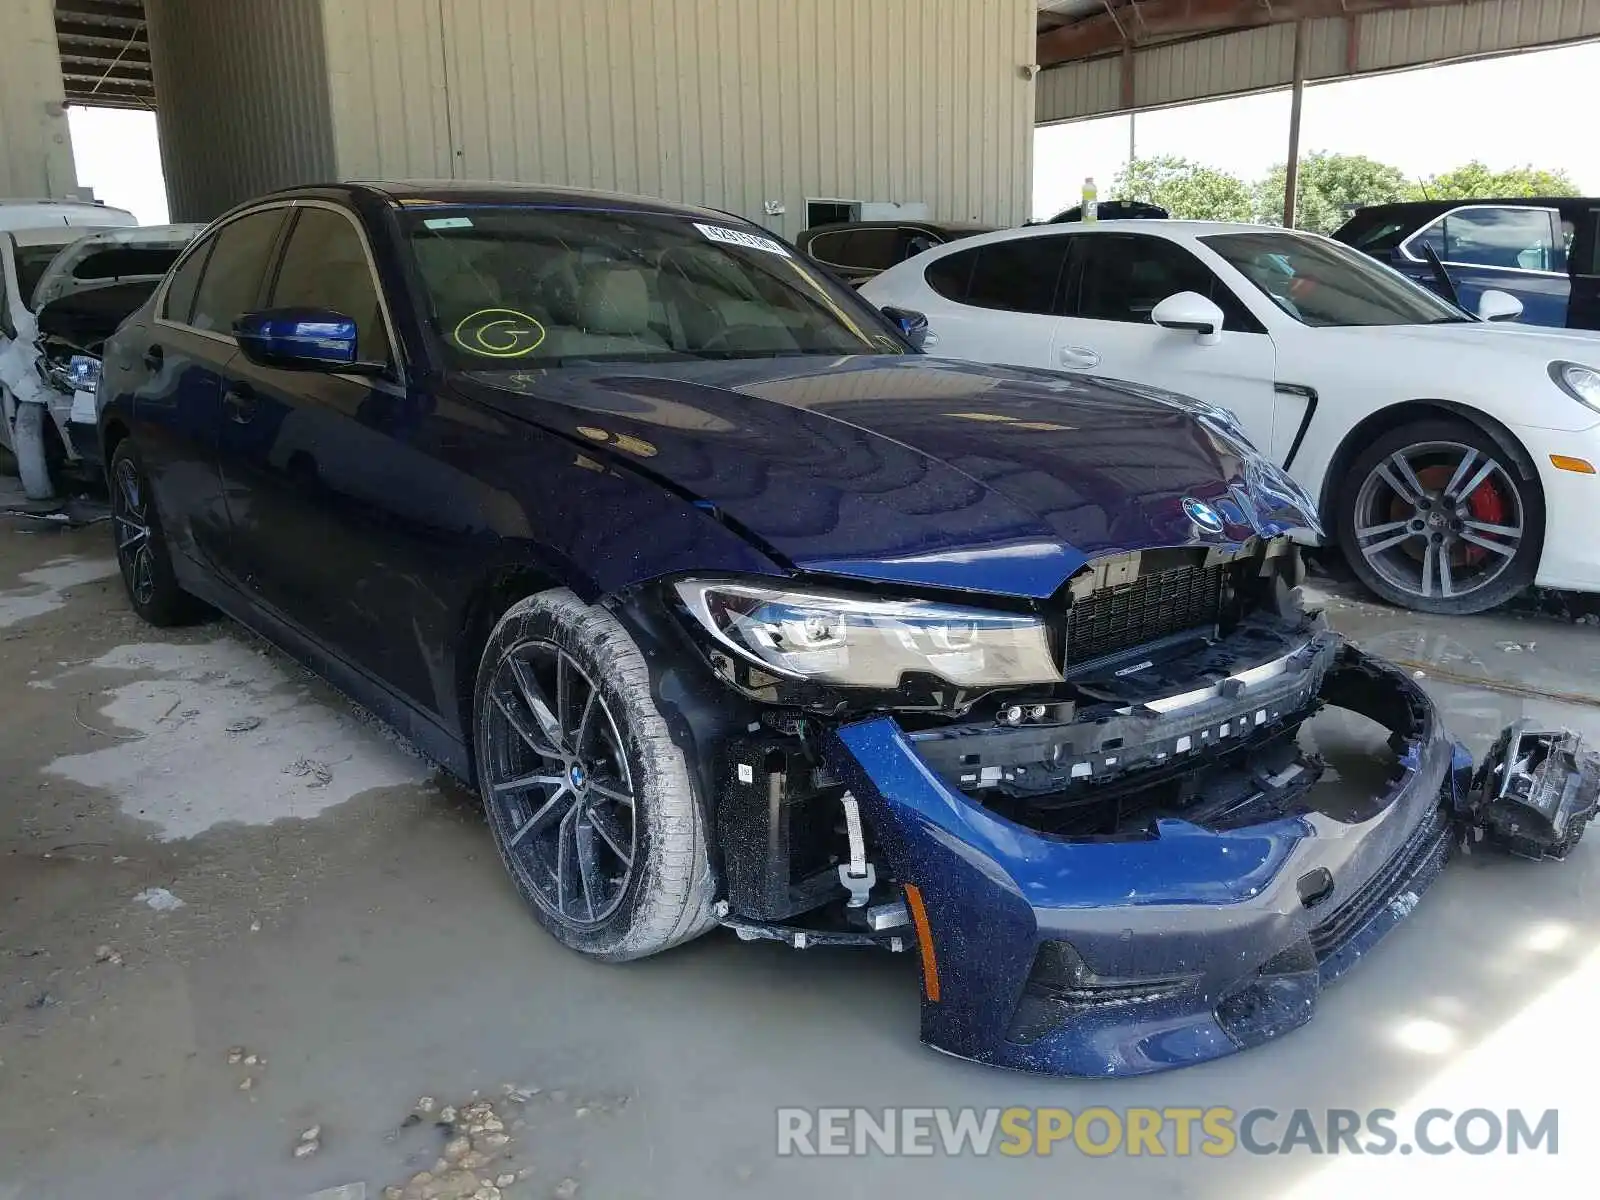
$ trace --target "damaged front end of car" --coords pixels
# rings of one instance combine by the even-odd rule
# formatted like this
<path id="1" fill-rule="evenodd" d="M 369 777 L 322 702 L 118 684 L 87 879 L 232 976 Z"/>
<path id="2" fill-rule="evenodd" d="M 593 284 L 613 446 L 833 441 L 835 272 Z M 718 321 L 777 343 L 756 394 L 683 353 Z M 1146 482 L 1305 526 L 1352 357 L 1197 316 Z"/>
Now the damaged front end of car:
<path id="1" fill-rule="evenodd" d="M 919 952 L 923 972 L 922 1039 L 939 1050 L 998 1066 L 1084 1076 L 1137 1074 L 1199 1062 L 1265 1042 L 1309 1020 L 1320 992 L 1408 914 L 1460 843 L 1486 840 L 1528 857 L 1561 857 L 1575 845 L 1600 795 L 1600 762 L 1571 735 L 1509 731 L 1475 779 L 1469 754 L 1444 731 L 1436 708 L 1411 676 L 1346 642 L 1301 607 L 1299 550 L 1281 535 L 1230 545 L 1136 551 L 1092 560 L 1049 602 L 1010 613 L 720 580 L 677 580 L 665 602 L 722 686 L 744 704 L 727 728 L 699 733 L 720 854 L 723 922 L 746 938 L 776 938 L 797 947 L 868 944 Z M 1310 729 L 1321 714 L 1341 710 L 1366 729 L 1385 764 L 1368 789 L 1339 786 Z M 669 684 L 661 694 L 682 713 L 686 689 Z"/>

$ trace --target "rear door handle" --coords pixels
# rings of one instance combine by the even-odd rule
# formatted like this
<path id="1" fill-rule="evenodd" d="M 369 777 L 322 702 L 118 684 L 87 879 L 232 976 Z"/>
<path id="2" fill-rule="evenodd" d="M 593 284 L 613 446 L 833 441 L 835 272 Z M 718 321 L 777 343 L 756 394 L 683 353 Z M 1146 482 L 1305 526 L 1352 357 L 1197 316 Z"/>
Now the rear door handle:
<path id="1" fill-rule="evenodd" d="M 143 363 L 152 373 L 160 371 L 164 361 L 164 352 L 160 344 L 153 344 L 148 347 L 143 356 Z"/>
<path id="2" fill-rule="evenodd" d="M 1071 346 L 1061 347 L 1058 353 L 1058 359 L 1061 366 L 1070 369 L 1088 369 L 1097 366 L 1101 360 L 1101 355 L 1093 350 L 1085 347 Z"/>
<path id="3" fill-rule="evenodd" d="M 229 419 L 238 424 L 245 424 L 252 420 L 259 406 L 258 399 L 253 390 L 244 385 L 230 385 L 224 393 L 223 400 Z"/>

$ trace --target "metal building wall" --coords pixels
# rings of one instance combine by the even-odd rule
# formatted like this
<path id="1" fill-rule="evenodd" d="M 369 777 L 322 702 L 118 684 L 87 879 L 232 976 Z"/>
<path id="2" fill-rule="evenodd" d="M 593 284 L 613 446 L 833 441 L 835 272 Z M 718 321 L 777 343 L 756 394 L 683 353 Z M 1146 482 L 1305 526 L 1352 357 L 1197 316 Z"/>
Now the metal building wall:
<path id="1" fill-rule="evenodd" d="M 1600 37 L 1600 0 L 1475 0 L 1465 3 L 1307 20 L 1307 79 L 1321 82 L 1377 72 L 1476 58 Z M 1132 85 L 1123 84 L 1124 56 L 1094 59 L 1045 70 L 1037 80 L 1035 120 L 1040 124 L 1242 94 L 1286 86 L 1292 82 L 1294 25 L 1281 23 L 1215 36 L 1142 47 L 1132 52 Z"/>
<path id="2" fill-rule="evenodd" d="M 63 197 L 73 194 L 77 185 L 56 39 L 53 0 L 6 0 L 0 7 L 0 140 L 0 197 Z"/>
<path id="3" fill-rule="evenodd" d="M 323 13 L 337 163 L 345 177 L 424 176 L 539 181 L 639 192 L 729 209 L 791 236 L 804 227 L 806 198 L 925 204 L 936 217 L 1014 223 L 1024 218 L 1031 181 L 1032 86 L 1021 69 L 1034 58 L 1033 0 L 460 0 L 325 0 Z M 785 215 L 767 215 L 768 202 L 784 205 Z"/>
<path id="4" fill-rule="evenodd" d="M 334 178 L 335 170 L 319 0 L 146 0 L 162 159 L 173 220 L 207 220 L 236 203 L 275 188 Z"/>

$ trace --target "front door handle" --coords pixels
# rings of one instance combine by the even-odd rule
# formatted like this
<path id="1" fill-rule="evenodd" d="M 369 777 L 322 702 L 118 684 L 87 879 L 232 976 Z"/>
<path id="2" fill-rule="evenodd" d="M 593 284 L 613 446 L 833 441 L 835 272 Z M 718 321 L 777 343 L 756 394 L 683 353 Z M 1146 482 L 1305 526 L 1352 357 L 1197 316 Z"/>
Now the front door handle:
<path id="1" fill-rule="evenodd" d="M 230 420 L 239 424 L 245 424 L 252 420 L 259 406 L 258 398 L 251 389 L 243 385 L 232 385 L 224 392 L 223 401 Z"/>
<path id="2" fill-rule="evenodd" d="M 1098 365 L 1101 360 L 1101 355 L 1093 350 L 1085 347 L 1073 346 L 1061 347 L 1058 353 L 1058 359 L 1061 366 L 1068 369 L 1089 369 Z"/>
<path id="3" fill-rule="evenodd" d="M 159 372 L 164 362 L 164 352 L 160 344 L 152 344 L 146 349 L 142 360 L 145 366 L 153 373 Z"/>

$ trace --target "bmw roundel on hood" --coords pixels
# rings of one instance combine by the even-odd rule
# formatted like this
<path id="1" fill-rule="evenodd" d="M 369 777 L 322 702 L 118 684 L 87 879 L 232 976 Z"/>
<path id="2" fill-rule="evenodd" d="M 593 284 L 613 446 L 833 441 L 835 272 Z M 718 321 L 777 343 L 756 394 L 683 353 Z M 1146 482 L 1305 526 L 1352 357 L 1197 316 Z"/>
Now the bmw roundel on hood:
<path id="1" fill-rule="evenodd" d="M 1316 525 L 1311 506 L 1297 486 L 1226 426 L 1226 414 L 1144 389 L 1035 371 L 910 357 L 825 357 L 650 365 L 476 376 L 483 398 L 504 411 L 617 452 L 639 470 L 712 511 L 778 558 L 801 569 L 872 579 L 1042 598 L 1052 594 L 1089 559 L 1107 553 L 1169 546 L 1234 543 Z"/>

